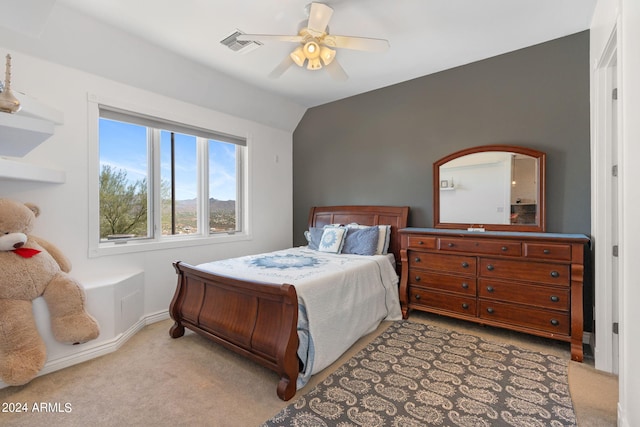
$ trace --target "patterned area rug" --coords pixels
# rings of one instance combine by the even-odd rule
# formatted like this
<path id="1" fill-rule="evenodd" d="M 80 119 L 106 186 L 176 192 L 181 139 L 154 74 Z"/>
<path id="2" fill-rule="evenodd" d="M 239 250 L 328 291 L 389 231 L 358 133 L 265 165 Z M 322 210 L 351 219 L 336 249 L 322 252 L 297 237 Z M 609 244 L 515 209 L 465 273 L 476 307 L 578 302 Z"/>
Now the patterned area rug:
<path id="1" fill-rule="evenodd" d="M 488 341 L 476 336 L 460 333 L 435 326 L 404 321 L 398 321 L 306 395 L 302 396 L 268 421 L 262 426 L 368 426 L 472 426 L 476 427 L 485 426 L 576 426 L 576 420 L 570 396 L 567 376 L 568 360 L 502 343 Z"/>

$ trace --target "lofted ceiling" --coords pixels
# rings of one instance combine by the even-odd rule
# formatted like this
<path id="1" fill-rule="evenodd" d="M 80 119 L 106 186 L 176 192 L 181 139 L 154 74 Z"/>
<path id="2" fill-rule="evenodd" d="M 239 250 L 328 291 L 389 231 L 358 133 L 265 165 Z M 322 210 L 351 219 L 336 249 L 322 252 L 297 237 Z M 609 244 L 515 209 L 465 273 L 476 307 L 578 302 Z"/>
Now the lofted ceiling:
<path id="1" fill-rule="evenodd" d="M 350 78 L 345 81 L 334 81 L 325 70 L 312 71 L 292 65 L 279 79 L 268 78 L 269 74 L 298 44 L 287 42 L 270 42 L 244 53 L 236 52 L 221 44 L 222 40 L 236 30 L 246 33 L 295 35 L 306 20 L 308 0 L 80 0 L 56 0 L 58 2 L 132 34 L 241 81 L 287 98 L 300 105 L 311 107 L 551 40 L 588 29 L 597 0 L 326 0 L 322 2 L 335 9 L 328 26 L 331 34 L 388 39 L 391 48 L 382 54 L 338 48 L 336 57 Z"/>

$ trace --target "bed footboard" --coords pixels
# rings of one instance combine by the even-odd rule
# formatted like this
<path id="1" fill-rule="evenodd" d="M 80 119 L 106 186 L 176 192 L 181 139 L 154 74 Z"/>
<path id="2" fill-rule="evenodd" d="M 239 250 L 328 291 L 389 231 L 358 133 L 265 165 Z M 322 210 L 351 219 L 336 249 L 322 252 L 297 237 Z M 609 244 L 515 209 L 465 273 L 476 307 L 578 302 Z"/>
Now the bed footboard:
<path id="1" fill-rule="evenodd" d="M 178 275 L 177 288 L 170 306 L 170 315 L 175 322 L 170 331 L 170 337 L 177 338 L 183 336 L 185 327 L 250 359 L 276 372 L 280 377 L 276 394 L 283 400 L 289 400 L 295 395 L 299 364 L 297 356 L 298 339 L 297 332 L 298 305 L 296 291 L 293 285 L 286 284 L 278 285 L 258 282 L 244 281 L 228 277 L 215 275 L 181 262 L 172 263 Z"/>

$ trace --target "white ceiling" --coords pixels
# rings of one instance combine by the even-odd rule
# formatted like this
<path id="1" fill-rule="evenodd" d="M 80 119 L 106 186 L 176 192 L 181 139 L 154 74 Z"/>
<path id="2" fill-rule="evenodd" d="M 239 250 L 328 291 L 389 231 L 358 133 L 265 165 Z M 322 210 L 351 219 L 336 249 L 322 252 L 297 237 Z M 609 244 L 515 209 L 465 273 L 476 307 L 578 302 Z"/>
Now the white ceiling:
<path id="1" fill-rule="evenodd" d="M 324 0 L 335 10 L 329 24 L 331 34 L 389 39 L 391 47 L 386 53 L 372 53 L 340 49 L 336 57 L 349 76 L 346 82 L 332 80 L 324 70 L 312 71 L 294 65 L 278 79 L 271 79 L 267 76 L 297 44 L 282 42 L 269 43 L 247 53 L 237 53 L 220 44 L 221 40 L 237 29 L 247 33 L 295 35 L 299 28 L 299 24 L 307 19 L 305 8 L 309 0 L 56 0 L 125 31 L 250 84 L 283 96 L 303 106 L 311 107 L 547 41 L 588 29 L 597 0 Z"/>

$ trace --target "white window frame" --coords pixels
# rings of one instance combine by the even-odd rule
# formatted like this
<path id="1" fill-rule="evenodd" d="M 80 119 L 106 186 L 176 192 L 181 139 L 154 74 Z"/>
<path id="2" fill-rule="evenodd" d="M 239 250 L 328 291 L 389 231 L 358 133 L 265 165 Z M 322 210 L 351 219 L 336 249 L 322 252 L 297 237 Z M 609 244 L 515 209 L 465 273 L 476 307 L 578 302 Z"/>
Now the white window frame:
<path id="1" fill-rule="evenodd" d="M 252 239 L 250 218 L 249 193 L 249 167 L 251 136 L 247 133 L 241 137 L 246 140 L 245 150 L 237 150 L 237 167 L 241 168 L 237 184 L 237 219 L 242 223 L 242 230 L 234 233 L 219 233 L 209 234 L 209 215 L 203 215 L 203 207 L 198 206 L 199 234 L 164 236 L 155 229 L 150 238 L 128 240 L 124 242 L 115 241 L 105 242 L 100 240 L 99 183 L 100 170 L 99 133 L 100 108 L 119 110 L 156 118 L 161 121 L 180 123 L 187 127 L 206 129 L 198 120 L 171 112 L 158 110 L 145 106 L 137 105 L 89 93 L 87 108 L 88 134 L 89 218 L 89 246 L 88 254 L 90 258 L 109 255 L 193 246 L 234 242 Z M 198 194 L 205 194 L 208 201 L 208 171 L 207 156 L 202 151 L 208 150 L 207 144 L 198 144 Z M 151 185 L 150 209 L 154 209 L 150 217 L 153 222 L 149 227 L 159 224 L 160 210 L 160 189 L 158 185 Z M 149 168 L 153 175 L 148 177 L 148 181 L 159 182 L 160 172 L 159 168 Z M 149 161 L 158 164 L 158 152 L 154 149 L 149 156 Z M 217 129 L 211 133 L 226 133 L 222 130 Z M 235 130 L 227 133 L 231 135 L 240 133 Z M 181 104 L 176 110 L 185 107 Z"/>

